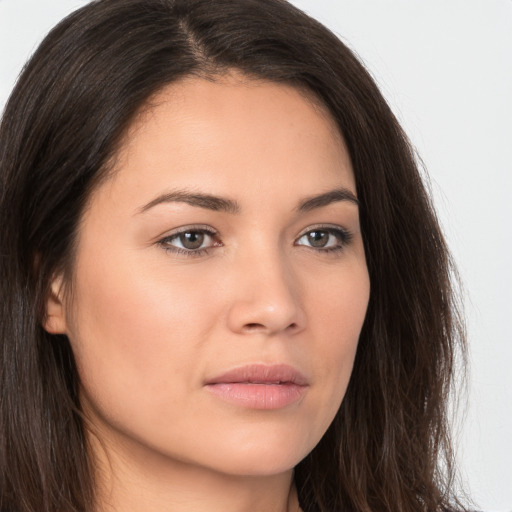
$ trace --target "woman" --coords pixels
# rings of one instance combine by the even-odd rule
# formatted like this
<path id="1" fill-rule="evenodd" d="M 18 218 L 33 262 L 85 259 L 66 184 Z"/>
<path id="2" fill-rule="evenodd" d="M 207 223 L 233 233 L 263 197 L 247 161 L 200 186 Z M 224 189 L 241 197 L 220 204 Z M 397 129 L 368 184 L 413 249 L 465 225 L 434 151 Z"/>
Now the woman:
<path id="1" fill-rule="evenodd" d="M 1 509 L 19 511 L 196 510 L 307 511 L 462 510 L 451 490 L 453 470 L 445 408 L 457 349 L 463 349 L 463 334 L 452 292 L 450 258 L 416 165 L 412 149 L 371 78 L 349 50 L 325 28 L 282 0 L 98 0 L 75 12 L 50 32 L 22 74 L 6 108 L 0 129 L 2 286 Z"/>

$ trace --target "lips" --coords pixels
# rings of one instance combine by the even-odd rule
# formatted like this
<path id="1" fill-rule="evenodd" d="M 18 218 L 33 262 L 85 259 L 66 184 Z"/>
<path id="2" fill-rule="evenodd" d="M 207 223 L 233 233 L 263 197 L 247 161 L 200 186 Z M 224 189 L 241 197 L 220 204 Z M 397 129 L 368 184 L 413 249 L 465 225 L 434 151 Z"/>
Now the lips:
<path id="1" fill-rule="evenodd" d="M 284 408 L 300 401 L 304 395 L 308 386 L 308 382 L 305 376 L 291 365 L 265 365 L 257 364 L 238 367 L 206 381 L 205 388 L 219 398 L 230 403 L 247 408 L 265 410 L 272 410 Z"/>

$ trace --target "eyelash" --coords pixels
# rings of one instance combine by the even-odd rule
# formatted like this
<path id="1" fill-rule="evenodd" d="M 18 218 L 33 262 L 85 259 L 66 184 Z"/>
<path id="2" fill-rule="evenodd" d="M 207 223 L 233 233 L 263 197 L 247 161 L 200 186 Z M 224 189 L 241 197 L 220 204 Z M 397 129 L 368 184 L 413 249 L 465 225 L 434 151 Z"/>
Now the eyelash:
<path id="1" fill-rule="evenodd" d="M 323 232 L 333 236 L 337 239 L 337 243 L 334 247 L 316 248 L 317 251 L 324 254 L 333 254 L 342 252 L 351 241 L 354 236 L 348 230 L 339 226 L 325 225 L 315 225 L 310 227 L 296 239 L 299 240 L 310 233 L 317 231 Z M 314 249 L 312 246 L 304 246 Z"/>
<path id="2" fill-rule="evenodd" d="M 189 249 L 177 247 L 169 244 L 170 242 L 179 239 L 180 236 L 187 233 L 205 234 L 213 239 L 219 234 L 214 230 L 206 226 L 190 226 L 179 230 L 169 235 L 158 241 L 158 244 L 162 246 L 165 251 L 176 254 L 182 254 L 188 257 L 198 257 L 207 254 L 212 247 L 210 244 L 210 246 L 200 249 Z M 219 242 L 215 245 L 213 247 L 223 245 Z"/>
<path id="3" fill-rule="evenodd" d="M 215 237 L 218 237 L 218 232 L 207 226 L 189 226 L 173 233 L 159 240 L 158 243 L 165 251 L 175 254 L 182 254 L 188 257 L 199 257 L 206 254 L 214 247 L 223 246 L 219 240 L 215 241 Z M 332 254 L 341 252 L 351 242 L 353 235 L 345 228 L 322 225 L 316 225 L 310 227 L 297 237 L 296 241 L 315 231 L 323 232 L 334 236 L 338 242 L 336 246 L 323 248 L 321 247 L 317 248 L 300 244 L 300 246 L 312 249 L 324 254 Z M 189 249 L 177 247 L 170 244 L 186 233 L 193 233 L 207 235 L 213 239 L 213 245 L 204 248 L 196 249 Z"/>

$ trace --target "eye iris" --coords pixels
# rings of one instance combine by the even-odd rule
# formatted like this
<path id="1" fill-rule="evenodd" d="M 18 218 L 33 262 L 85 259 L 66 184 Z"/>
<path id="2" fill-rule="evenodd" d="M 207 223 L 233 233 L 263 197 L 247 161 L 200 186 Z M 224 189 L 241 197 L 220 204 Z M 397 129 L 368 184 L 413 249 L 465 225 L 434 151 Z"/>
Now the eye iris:
<path id="1" fill-rule="evenodd" d="M 205 236 L 203 233 L 192 231 L 191 232 L 187 232 L 180 234 L 180 241 L 184 248 L 192 250 L 197 249 L 203 245 Z"/>
<path id="2" fill-rule="evenodd" d="M 308 242 L 314 247 L 323 247 L 327 245 L 329 238 L 329 233 L 325 231 L 313 231 L 309 233 L 308 232 L 307 238 L 308 236 Z"/>

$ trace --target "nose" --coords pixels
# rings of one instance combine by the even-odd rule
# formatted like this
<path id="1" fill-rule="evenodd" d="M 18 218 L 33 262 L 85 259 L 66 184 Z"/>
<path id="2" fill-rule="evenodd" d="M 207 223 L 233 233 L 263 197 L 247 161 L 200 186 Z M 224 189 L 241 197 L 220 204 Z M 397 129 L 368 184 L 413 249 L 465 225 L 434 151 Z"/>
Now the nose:
<path id="1" fill-rule="evenodd" d="M 290 265 L 280 256 L 261 255 L 249 259 L 236 266 L 233 278 L 232 298 L 228 313 L 228 321 L 229 327 L 232 331 L 240 334 L 259 333 L 269 336 L 281 333 L 294 334 L 303 330 L 306 325 L 306 316 L 302 302 L 302 296 L 300 284 Z"/>

